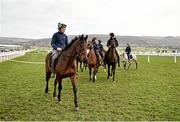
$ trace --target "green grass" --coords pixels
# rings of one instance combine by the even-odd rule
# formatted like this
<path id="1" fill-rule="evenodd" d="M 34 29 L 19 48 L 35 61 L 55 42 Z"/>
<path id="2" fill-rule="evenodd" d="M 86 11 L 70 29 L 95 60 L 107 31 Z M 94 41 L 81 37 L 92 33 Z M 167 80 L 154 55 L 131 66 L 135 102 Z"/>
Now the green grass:
<path id="1" fill-rule="evenodd" d="M 49 94 L 44 94 L 45 78 L 44 65 L 36 64 L 25 64 L 12 62 L 8 61 L 0 63 L 0 120 L 180 120 L 180 57 L 177 58 L 177 63 L 173 64 L 173 57 L 160 57 L 156 56 L 152 57 L 148 65 L 146 56 L 138 56 L 139 62 L 139 69 L 134 71 L 134 64 L 130 70 L 125 71 L 121 68 L 117 68 L 116 73 L 116 83 L 106 79 L 107 73 L 101 68 L 98 74 L 96 84 L 89 81 L 88 71 L 82 72 L 79 73 L 78 82 L 78 98 L 80 110 L 76 112 L 73 111 L 74 104 L 73 103 L 73 93 L 71 83 L 69 79 L 63 79 L 62 104 L 58 103 L 52 96 L 53 90 L 53 78 L 49 82 L 50 89 Z M 29 61 L 44 61 L 45 56 L 45 52 L 39 51 L 29 53 L 24 56 L 16 58 L 16 60 Z"/>

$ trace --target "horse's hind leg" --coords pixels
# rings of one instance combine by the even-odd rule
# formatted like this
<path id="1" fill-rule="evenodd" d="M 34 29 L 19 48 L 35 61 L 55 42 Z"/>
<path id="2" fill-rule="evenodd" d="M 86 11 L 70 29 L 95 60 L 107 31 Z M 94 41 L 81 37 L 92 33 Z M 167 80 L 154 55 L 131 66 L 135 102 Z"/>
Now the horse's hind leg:
<path id="1" fill-rule="evenodd" d="M 57 81 L 57 77 L 54 82 L 54 88 L 53 97 L 56 97 L 56 89 Z"/>
<path id="2" fill-rule="evenodd" d="M 48 93 L 48 82 L 51 76 L 51 72 L 49 71 L 47 72 L 46 73 L 46 84 L 45 93 Z"/>

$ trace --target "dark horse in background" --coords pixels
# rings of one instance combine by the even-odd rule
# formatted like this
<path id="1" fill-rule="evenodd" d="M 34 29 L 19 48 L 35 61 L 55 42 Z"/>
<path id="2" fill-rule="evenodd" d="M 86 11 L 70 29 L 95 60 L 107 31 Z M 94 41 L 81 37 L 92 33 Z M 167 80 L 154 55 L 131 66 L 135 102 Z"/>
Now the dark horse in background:
<path id="1" fill-rule="evenodd" d="M 118 61 L 118 58 L 116 54 L 116 50 L 115 46 L 116 48 L 115 41 L 112 40 L 110 44 L 110 46 L 106 54 L 105 59 L 105 69 L 106 67 L 106 63 L 108 66 L 108 74 L 107 79 L 109 79 L 111 75 L 112 78 L 113 76 L 113 81 L 115 82 L 114 78 L 115 80 L 115 75 L 116 65 Z M 111 72 L 110 70 L 111 67 Z"/>
<path id="2" fill-rule="evenodd" d="M 85 58 L 83 58 L 79 55 L 76 56 L 76 61 L 77 71 L 78 73 L 78 69 L 79 67 L 82 73 L 85 68 L 86 71 L 87 65 L 87 59 Z M 79 66 L 80 63 L 80 68 Z"/>
<path id="3" fill-rule="evenodd" d="M 76 55 L 80 55 L 81 58 L 86 58 L 87 54 L 86 50 L 87 46 L 87 41 L 88 36 L 84 37 L 82 34 L 82 36 L 76 37 L 70 42 L 66 48 L 62 50 L 58 56 L 58 58 L 56 62 L 55 70 L 56 78 L 54 82 L 54 91 L 53 96 L 56 97 L 56 86 L 58 82 L 58 100 L 60 103 L 61 99 L 62 81 L 63 78 L 69 77 L 71 80 L 71 81 L 73 88 L 74 98 L 75 110 L 79 110 L 78 106 L 77 95 L 76 78 L 76 68 L 75 59 Z M 51 53 L 49 53 L 46 57 L 45 65 L 46 71 L 46 84 L 45 93 L 48 93 L 48 82 L 51 76 L 52 70 L 50 66 L 51 58 Z"/>
<path id="4" fill-rule="evenodd" d="M 93 78 L 93 82 L 95 82 L 96 78 L 96 74 L 98 71 L 98 69 L 97 58 L 94 50 L 92 41 L 88 41 L 88 49 L 89 49 L 87 57 L 87 63 L 89 70 L 90 82 Z M 92 69 L 93 71 L 93 77 L 92 74 Z"/>

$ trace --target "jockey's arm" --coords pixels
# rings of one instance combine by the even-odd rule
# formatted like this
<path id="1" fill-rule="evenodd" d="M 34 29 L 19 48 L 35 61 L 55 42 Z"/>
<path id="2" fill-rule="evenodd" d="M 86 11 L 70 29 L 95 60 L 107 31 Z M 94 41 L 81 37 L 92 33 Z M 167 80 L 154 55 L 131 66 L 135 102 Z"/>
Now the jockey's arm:
<path id="1" fill-rule="evenodd" d="M 56 39 L 56 35 L 54 34 L 51 41 L 51 47 L 52 45 L 53 49 L 57 49 L 58 48 L 55 43 Z"/>
<path id="2" fill-rule="evenodd" d="M 118 43 L 117 39 L 115 39 L 116 43 L 116 47 L 118 47 L 119 44 Z"/>
<path id="3" fill-rule="evenodd" d="M 107 47 L 110 47 L 110 40 L 108 40 L 107 45 Z"/>

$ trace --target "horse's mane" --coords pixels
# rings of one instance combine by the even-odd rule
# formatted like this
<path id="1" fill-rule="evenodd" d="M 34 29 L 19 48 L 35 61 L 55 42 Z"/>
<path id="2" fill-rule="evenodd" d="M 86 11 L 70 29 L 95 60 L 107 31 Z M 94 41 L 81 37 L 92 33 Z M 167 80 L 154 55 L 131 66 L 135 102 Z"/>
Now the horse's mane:
<path id="1" fill-rule="evenodd" d="M 66 50 L 69 49 L 74 42 L 78 39 L 77 35 L 75 38 L 71 40 L 71 42 L 62 50 Z"/>

